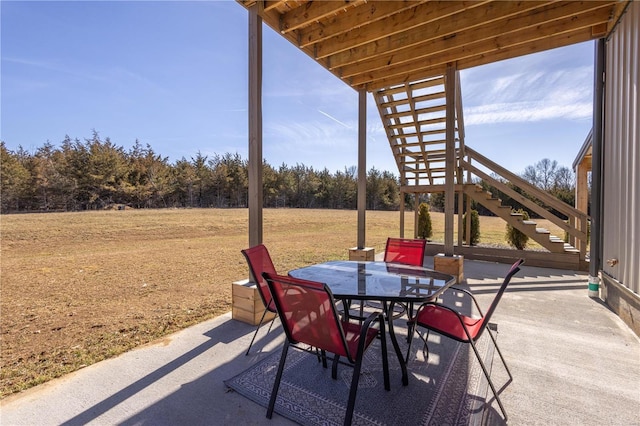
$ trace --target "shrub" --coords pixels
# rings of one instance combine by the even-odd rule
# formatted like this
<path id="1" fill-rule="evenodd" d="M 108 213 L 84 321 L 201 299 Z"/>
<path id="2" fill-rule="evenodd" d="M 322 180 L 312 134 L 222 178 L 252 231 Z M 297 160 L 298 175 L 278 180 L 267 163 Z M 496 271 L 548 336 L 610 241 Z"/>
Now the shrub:
<path id="1" fill-rule="evenodd" d="M 523 250 L 526 246 L 528 242 L 529 237 L 517 229 L 508 224 L 507 225 L 506 238 L 508 243 L 512 246 L 519 250 Z M 520 209 L 513 212 L 516 213 L 520 213 L 523 215 L 522 220 L 529 220 L 529 215 L 525 210 Z"/>
<path id="2" fill-rule="evenodd" d="M 471 216 L 471 226 L 469 244 L 473 246 L 473 245 L 477 245 L 480 239 L 480 227 L 479 214 L 477 210 L 470 210 Z M 463 239 L 466 240 L 467 236 L 466 226 L 467 220 L 466 220 L 468 211 L 463 214 Z"/>
<path id="3" fill-rule="evenodd" d="M 430 214 L 429 209 L 429 205 L 425 203 L 421 203 L 419 206 L 418 215 L 418 219 L 417 232 L 418 238 L 425 239 L 429 239 L 432 235 L 432 226 Z"/>

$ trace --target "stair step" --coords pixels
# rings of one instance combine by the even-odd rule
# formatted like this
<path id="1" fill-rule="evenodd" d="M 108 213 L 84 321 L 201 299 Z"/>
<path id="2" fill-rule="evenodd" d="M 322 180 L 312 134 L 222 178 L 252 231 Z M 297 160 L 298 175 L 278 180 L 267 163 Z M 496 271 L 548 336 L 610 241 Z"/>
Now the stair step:
<path id="1" fill-rule="evenodd" d="M 541 234 L 550 234 L 550 231 L 544 228 L 536 228 L 536 233 Z"/>
<path id="2" fill-rule="evenodd" d="M 535 221 L 529 220 L 523 220 L 523 224 L 528 225 L 536 225 L 537 223 Z"/>

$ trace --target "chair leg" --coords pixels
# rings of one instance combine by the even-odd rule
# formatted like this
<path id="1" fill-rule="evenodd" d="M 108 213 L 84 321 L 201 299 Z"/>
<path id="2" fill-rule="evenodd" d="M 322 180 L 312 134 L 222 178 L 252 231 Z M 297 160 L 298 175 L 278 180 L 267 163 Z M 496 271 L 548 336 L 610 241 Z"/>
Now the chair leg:
<path id="1" fill-rule="evenodd" d="M 414 302 L 409 302 L 407 305 L 407 315 L 410 320 L 413 319 L 414 315 L 415 307 Z M 409 327 L 413 327 L 417 326 L 413 323 L 409 321 L 408 324 Z M 409 343 L 409 334 L 407 342 Z"/>
<path id="2" fill-rule="evenodd" d="M 513 380 L 513 378 L 504 358 L 500 350 L 495 337 L 488 326 L 487 326 L 486 330 L 490 336 L 499 355 L 506 370 L 510 379 Z"/>
<path id="3" fill-rule="evenodd" d="M 289 346 L 290 344 L 288 340 L 284 344 L 283 349 L 276 376 L 270 399 L 266 417 L 271 419 L 274 410 L 277 394 L 279 387 L 287 355 Z"/>
<path id="4" fill-rule="evenodd" d="M 405 357 L 405 363 L 408 364 L 410 355 L 413 338 L 413 334 L 416 332 L 424 344 L 423 353 L 426 361 L 428 361 L 429 355 L 428 341 L 429 332 L 428 328 L 426 332 L 426 336 L 423 336 L 416 328 L 417 324 L 413 324 L 409 326 L 408 346 L 407 353 Z"/>
<path id="5" fill-rule="evenodd" d="M 266 307 L 262 315 L 258 325 L 255 331 L 249 346 L 245 354 L 245 356 L 247 356 L 254 342 L 258 332 L 263 323 L 265 317 L 268 310 Z M 273 320 L 272 323 L 269 328 L 269 332 L 273 324 Z"/>
<path id="6" fill-rule="evenodd" d="M 269 334 L 272 328 L 275 321 L 275 318 L 271 320 L 269 327 L 267 331 L 267 334 Z M 277 319 L 277 316 L 276 317 Z"/>
<path id="7" fill-rule="evenodd" d="M 385 390 L 390 391 L 390 383 L 388 362 L 386 336 L 384 323 L 384 319 L 382 319 L 379 326 L 381 331 L 379 332 L 381 344 L 381 351 L 383 366 L 383 370 L 384 384 Z"/>
<path id="8" fill-rule="evenodd" d="M 326 351 L 323 349 L 321 349 L 320 352 L 320 357 L 322 361 L 322 364 L 323 368 L 327 368 L 327 360 Z M 318 350 L 316 348 L 316 354 Z"/>
<path id="9" fill-rule="evenodd" d="M 478 361 L 489 384 L 491 388 L 495 398 L 503 414 L 505 422 L 507 421 L 507 414 L 505 409 L 500 399 L 487 369 L 473 340 L 472 339 L 468 340 L 471 345 Z"/>
<path id="10" fill-rule="evenodd" d="M 405 359 L 405 364 L 408 364 L 408 362 L 411 350 L 411 347 L 415 331 L 416 324 L 414 323 L 408 322 L 408 332 L 407 341 L 408 345 L 407 352 Z"/>
<path id="11" fill-rule="evenodd" d="M 332 363 L 332 379 L 336 380 L 337 378 L 337 373 L 339 361 L 339 355 L 335 354 Z"/>
<path id="12" fill-rule="evenodd" d="M 353 368 L 353 375 L 350 388 L 349 398 L 348 402 L 344 421 L 344 425 L 347 426 L 351 425 L 352 421 L 353 413 L 355 405 L 357 390 L 359 382 L 359 378 L 361 370 L 363 356 L 361 355 L 357 360 Z"/>

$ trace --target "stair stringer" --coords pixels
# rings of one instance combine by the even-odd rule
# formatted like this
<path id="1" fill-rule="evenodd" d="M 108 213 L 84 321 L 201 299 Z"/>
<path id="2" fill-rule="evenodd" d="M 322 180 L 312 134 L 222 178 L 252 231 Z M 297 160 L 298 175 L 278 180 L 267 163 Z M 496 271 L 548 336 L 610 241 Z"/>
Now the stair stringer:
<path id="1" fill-rule="evenodd" d="M 548 250 L 553 253 L 578 252 L 576 249 L 567 244 L 561 239 L 551 234 L 545 229 L 537 227 L 537 223 L 532 220 L 524 220 L 522 215 L 514 214 L 509 206 L 502 205 L 501 200 L 492 197 L 491 193 L 486 192 L 479 185 L 473 184 L 465 184 L 463 187 L 463 192 L 509 224 L 522 232 Z"/>

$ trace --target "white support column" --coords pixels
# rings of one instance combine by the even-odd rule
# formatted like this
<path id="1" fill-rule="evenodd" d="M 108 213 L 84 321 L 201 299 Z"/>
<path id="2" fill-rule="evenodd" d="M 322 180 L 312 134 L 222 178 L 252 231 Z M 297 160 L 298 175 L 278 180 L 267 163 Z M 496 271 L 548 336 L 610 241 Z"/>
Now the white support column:
<path id="1" fill-rule="evenodd" d="M 249 237 L 249 245 L 254 246 L 263 242 L 263 182 L 262 165 L 263 161 L 262 148 L 262 19 L 260 13 L 263 2 L 258 2 L 249 9 L 248 19 L 249 43 L 249 68 L 248 72 L 249 78 L 248 84 L 249 88 L 248 123 L 249 128 L 248 153 L 248 177 Z"/>

